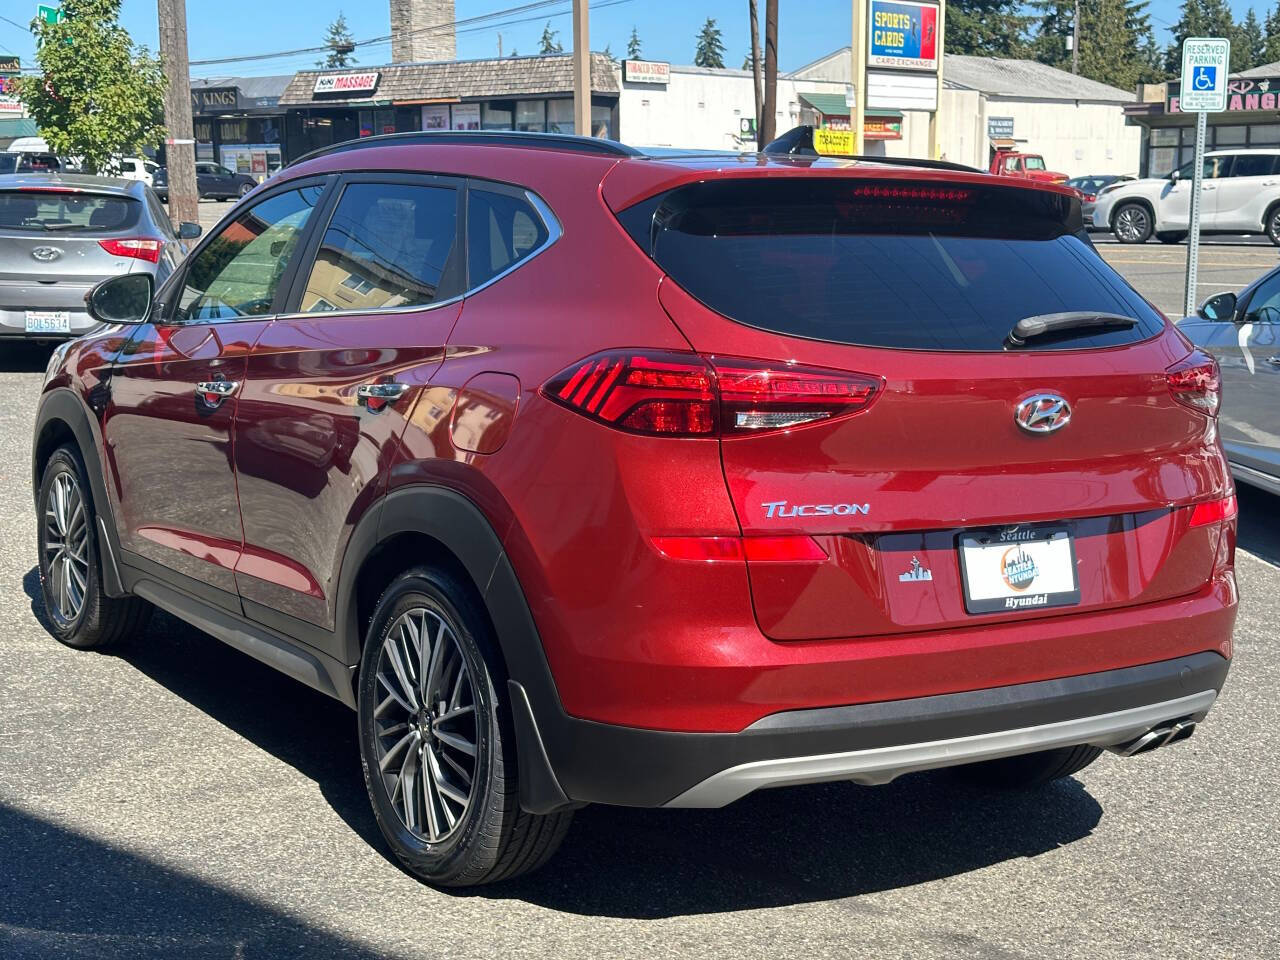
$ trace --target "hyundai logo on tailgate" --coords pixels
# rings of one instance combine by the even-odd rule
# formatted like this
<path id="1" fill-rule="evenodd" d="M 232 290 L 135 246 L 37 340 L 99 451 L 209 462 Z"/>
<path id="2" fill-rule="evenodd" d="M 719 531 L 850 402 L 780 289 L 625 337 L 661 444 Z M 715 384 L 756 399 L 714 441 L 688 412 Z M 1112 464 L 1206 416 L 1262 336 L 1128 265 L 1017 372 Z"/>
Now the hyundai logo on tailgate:
<path id="1" fill-rule="evenodd" d="M 62 251 L 58 248 L 50 246 L 37 246 L 30 252 L 34 259 L 44 262 L 49 262 L 58 259 L 61 255 Z"/>
<path id="2" fill-rule="evenodd" d="M 1028 397 L 1017 404 L 1014 417 L 1015 421 L 1020 428 L 1030 433 L 1051 433 L 1069 424 L 1072 411 L 1067 399 L 1055 394 L 1042 393 Z"/>

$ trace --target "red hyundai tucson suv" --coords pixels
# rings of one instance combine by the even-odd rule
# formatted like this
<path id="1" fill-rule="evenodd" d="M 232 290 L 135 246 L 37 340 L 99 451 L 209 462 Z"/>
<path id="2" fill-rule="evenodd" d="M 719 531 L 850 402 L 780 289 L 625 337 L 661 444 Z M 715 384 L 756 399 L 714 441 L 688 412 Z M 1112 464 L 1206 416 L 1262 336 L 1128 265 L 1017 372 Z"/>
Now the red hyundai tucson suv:
<path id="1" fill-rule="evenodd" d="M 44 603 L 51 632 L 69 646 L 95 649 L 139 631 L 153 605 L 355 708 L 365 781 L 385 841 L 410 871 L 435 884 L 470 885 L 511 877 L 546 862 L 582 804 L 718 808 L 761 788 L 836 780 L 878 785 L 910 771 L 959 765 L 982 782 L 1025 788 L 1074 774 L 1107 750 L 1126 756 L 1186 738 L 1210 710 L 1227 674 L 1235 609 L 1236 501 L 1217 431 L 1219 371 L 1091 249 L 1074 192 L 940 164 L 770 156 L 647 156 L 609 141 L 485 133 L 382 136 L 332 147 L 291 166 L 241 202 L 157 292 L 145 273 L 106 280 L 89 297 L 100 331 L 60 347 L 50 362 L 38 412 L 33 457 Z"/>

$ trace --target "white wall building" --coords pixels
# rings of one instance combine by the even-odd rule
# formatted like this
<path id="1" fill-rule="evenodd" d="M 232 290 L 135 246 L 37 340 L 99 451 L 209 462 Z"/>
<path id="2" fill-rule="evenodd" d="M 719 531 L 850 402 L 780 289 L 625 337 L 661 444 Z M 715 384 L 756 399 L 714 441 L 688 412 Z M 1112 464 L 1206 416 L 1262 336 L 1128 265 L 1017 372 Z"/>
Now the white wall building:
<path id="1" fill-rule="evenodd" d="M 1141 129 L 1126 125 L 1124 106 L 1137 102 L 1134 94 L 1033 61 L 946 54 L 943 66 L 944 89 L 940 105 L 939 147 L 943 158 L 985 169 L 997 144 L 1042 154 L 1048 167 L 1072 176 L 1105 173 L 1137 175 L 1140 167 Z M 902 139 L 881 141 L 885 155 L 926 157 L 928 146 L 928 113 L 903 111 Z M 794 82 L 819 80 L 836 81 L 842 89 L 851 77 L 850 48 L 846 47 L 787 75 Z"/>

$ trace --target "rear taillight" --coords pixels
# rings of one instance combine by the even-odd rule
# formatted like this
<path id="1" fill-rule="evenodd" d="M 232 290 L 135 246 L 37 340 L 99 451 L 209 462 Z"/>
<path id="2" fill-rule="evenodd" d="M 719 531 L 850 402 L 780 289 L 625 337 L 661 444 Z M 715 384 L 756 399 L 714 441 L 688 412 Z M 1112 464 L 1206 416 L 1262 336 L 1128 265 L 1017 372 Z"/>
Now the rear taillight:
<path id="1" fill-rule="evenodd" d="M 1196 349 L 1188 356 L 1166 370 L 1166 381 L 1175 400 L 1210 416 L 1216 416 L 1221 404 L 1221 385 L 1218 365 L 1215 359 L 1202 351 Z"/>
<path id="2" fill-rule="evenodd" d="M 587 417 L 628 432 L 675 437 L 739 436 L 786 428 L 848 416 L 866 409 L 880 392 L 884 381 L 868 375 L 734 358 L 705 358 L 693 353 L 635 350 L 619 350 L 600 353 L 580 361 L 548 381 L 541 390 L 545 397 Z"/>
<path id="3" fill-rule="evenodd" d="M 1237 498 L 1233 495 L 1228 497 L 1217 500 L 1198 503 L 1194 506 L 1189 525 L 1193 527 L 1205 526 L 1233 519 L 1237 516 L 1238 511 Z"/>
<path id="4" fill-rule="evenodd" d="M 706 537 L 688 536 L 651 538 L 651 543 L 658 552 L 669 559 L 708 563 L 742 561 L 773 563 L 821 562 L 828 559 L 828 555 L 811 536 L 797 535 L 792 536 L 728 537 Z"/>
<path id="5" fill-rule="evenodd" d="M 99 245 L 108 253 L 115 256 L 142 260 L 152 263 L 157 263 L 160 257 L 162 244 L 160 240 L 149 238 L 115 238 L 99 240 Z"/>

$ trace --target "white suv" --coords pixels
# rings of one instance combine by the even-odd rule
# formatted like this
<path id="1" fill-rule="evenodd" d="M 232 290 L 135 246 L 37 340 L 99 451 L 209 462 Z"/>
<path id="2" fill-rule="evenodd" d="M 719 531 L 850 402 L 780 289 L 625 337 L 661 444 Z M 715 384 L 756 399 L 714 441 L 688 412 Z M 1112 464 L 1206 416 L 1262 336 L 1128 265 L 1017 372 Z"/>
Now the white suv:
<path id="1" fill-rule="evenodd" d="M 1280 148 L 1265 150 L 1210 151 L 1205 154 L 1201 202 L 1201 228 L 1203 232 L 1242 234 L 1265 234 L 1280 247 Z M 1103 190 L 1092 210 L 1092 226 L 1112 230 L 1121 243 L 1143 243 L 1153 234 L 1164 243 L 1179 243 L 1188 234 L 1194 160 L 1163 177 L 1126 182 Z"/>

